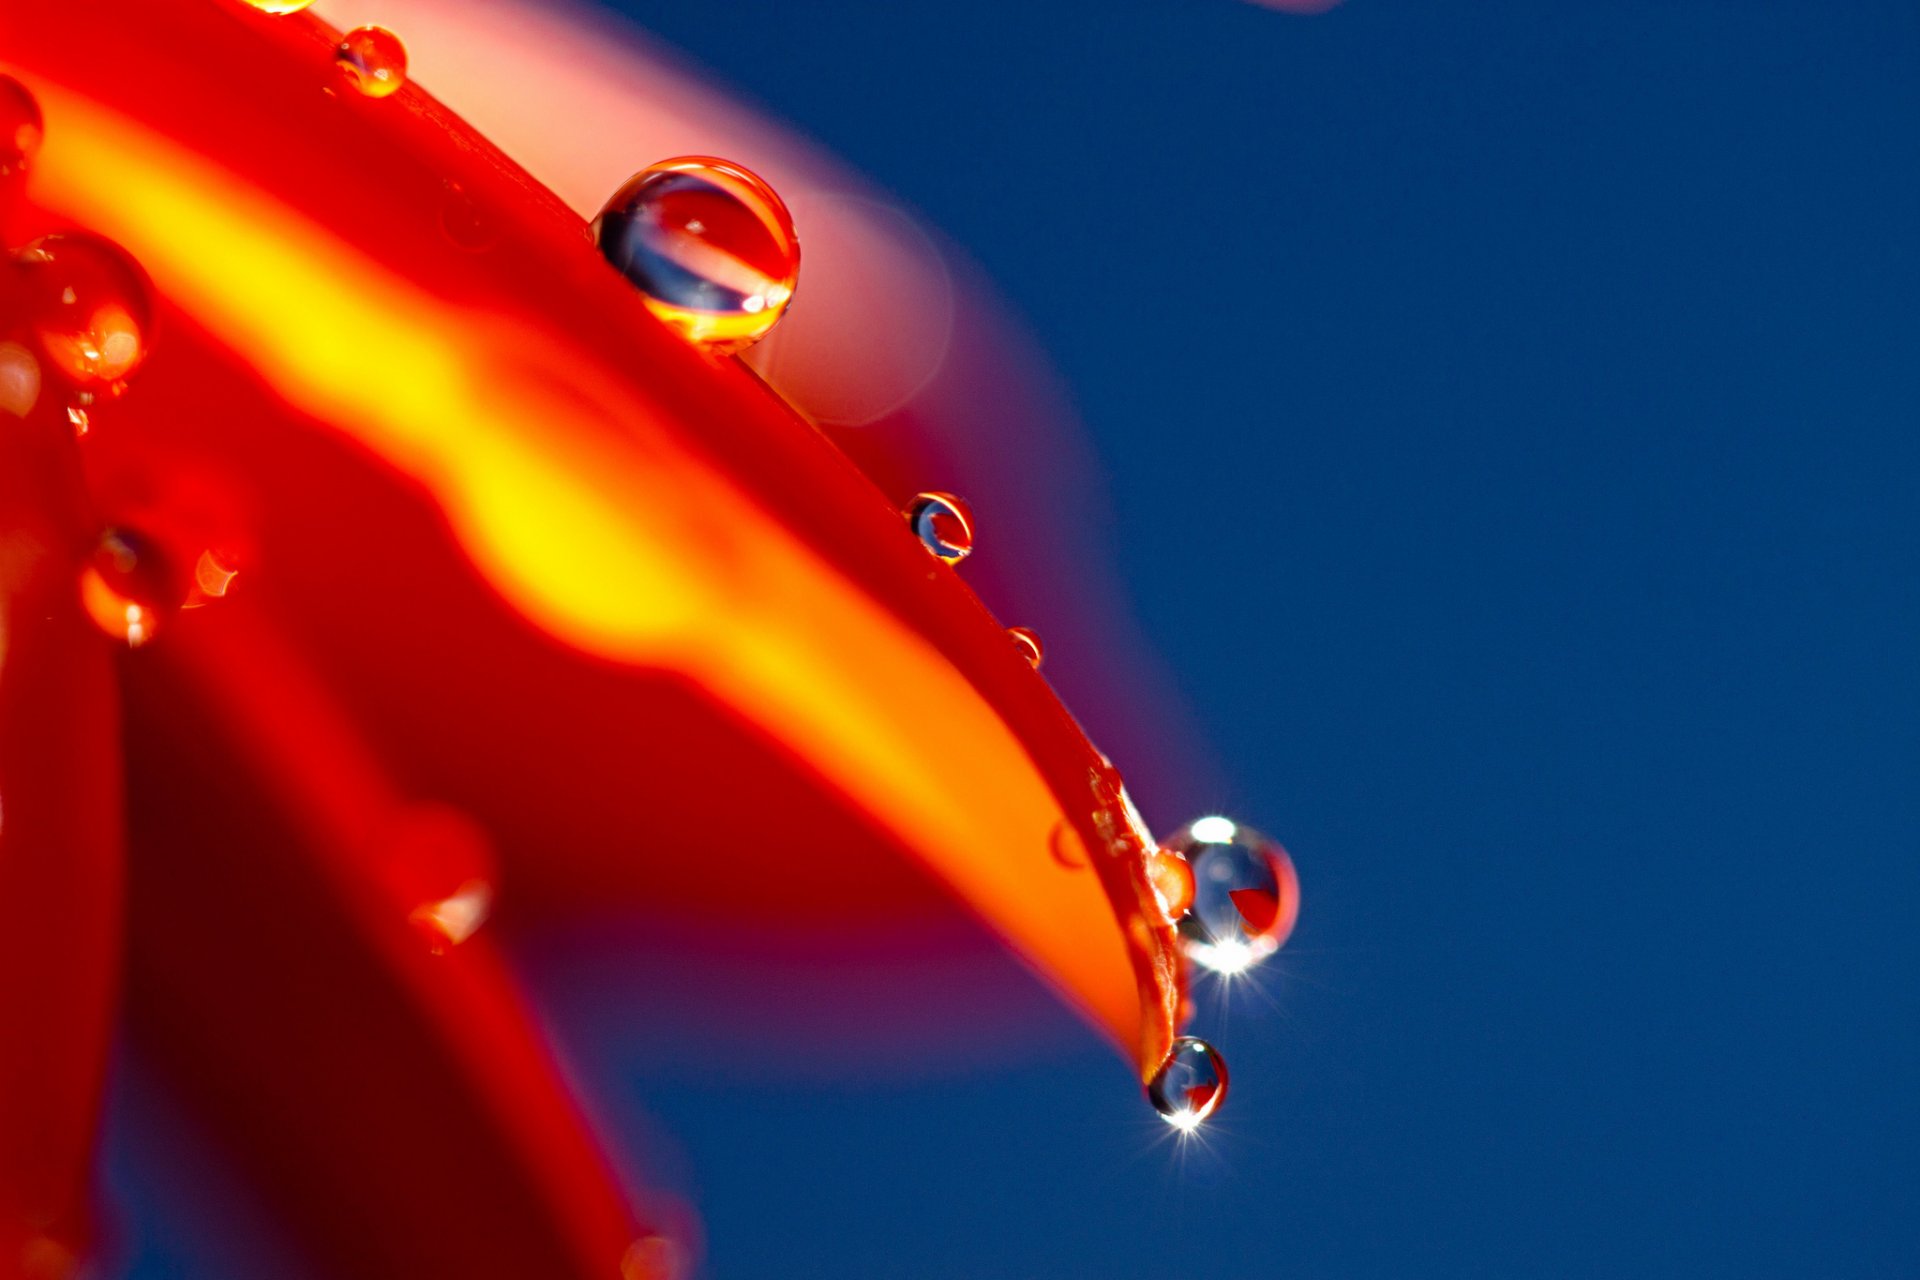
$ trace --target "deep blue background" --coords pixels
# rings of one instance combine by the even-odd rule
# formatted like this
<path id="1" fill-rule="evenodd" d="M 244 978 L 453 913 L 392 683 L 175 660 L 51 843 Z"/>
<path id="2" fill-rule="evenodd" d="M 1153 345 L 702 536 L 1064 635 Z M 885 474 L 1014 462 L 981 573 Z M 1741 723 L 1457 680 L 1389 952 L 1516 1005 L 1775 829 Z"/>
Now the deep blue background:
<path id="1" fill-rule="evenodd" d="M 1230 806 L 1285 835 L 1309 885 L 1303 927 L 1257 996 L 1202 1013 L 1236 1065 L 1235 1098 L 1207 1152 L 1177 1153 L 1092 1039 L 921 1082 L 756 1085 L 689 1075 L 633 1081 L 634 1096 L 682 1143 L 717 1277 L 1920 1275 L 1920 840 L 1916 836 L 1920 407 L 1920 17 L 1911 3 L 1359 1 L 1309 20 L 1217 0 L 1083 4 L 628 3 L 628 13 L 912 203 L 977 258 L 1033 324 L 1071 387 L 1111 479 L 1119 557 L 1151 634 L 1235 770 Z"/>

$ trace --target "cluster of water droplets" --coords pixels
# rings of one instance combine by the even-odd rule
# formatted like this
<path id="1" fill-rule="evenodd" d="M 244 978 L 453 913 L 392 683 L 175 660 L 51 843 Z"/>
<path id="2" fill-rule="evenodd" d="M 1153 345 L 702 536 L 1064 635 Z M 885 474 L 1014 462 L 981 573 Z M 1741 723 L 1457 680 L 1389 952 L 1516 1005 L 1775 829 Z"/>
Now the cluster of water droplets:
<path id="1" fill-rule="evenodd" d="M 1225 977 L 1241 974 L 1273 955 L 1288 940 L 1297 919 L 1300 899 L 1298 880 L 1290 856 L 1276 840 L 1231 819 L 1215 815 L 1199 819 L 1175 832 L 1147 854 L 1146 872 L 1157 904 L 1174 926 L 1183 954 L 1191 964 Z M 1146 1088 L 1150 1102 L 1168 1123 L 1184 1133 L 1195 1129 L 1220 1107 L 1227 1090 L 1227 1070 L 1219 1052 L 1202 1039 L 1180 1036 Z"/>
<path id="2" fill-rule="evenodd" d="M 4 291 L 10 307 L 0 339 L 0 410 L 22 419 L 47 408 L 70 425 L 76 438 L 87 435 L 97 406 L 120 398 L 148 358 L 154 321 L 153 289 L 138 262 L 115 242 L 83 229 L 43 235 L 8 254 Z M 170 614 L 185 603 L 188 586 L 158 542 L 135 528 L 106 527 L 78 571 L 77 592 L 83 613 L 106 634 L 135 648 L 148 642 Z M 31 92 L 17 80 L 0 75 L 0 205 L 17 202 L 44 138 L 43 117 Z"/>
<path id="3" fill-rule="evenodd" d="M 635 288 L 649 311 L 690 342 L 721 355 L 735 353 L 766 335 L 787 311 L 798 283 L 799 241 L 786 206 L 768 184 L 743 166 L 710 156 L 663 160 L 634 175 L 614 193 L 590 226 L 598 250 Z M 82 231 L 43 237 L 16 255 L 33 336 L 47 366 L 71 393 L 70 417 L 83 435 L 90 404 L 119 396 L 146 356 L 152 320 L 149 288 L 138 264 L 111 242 Z M 1239 973 L 1269 956 L 1286 940 L 1298 911 L 1298 886 L 1291 861 L 1277 842 L 1224 818 L 1208 816 L 1183 828 L 1148 854 L 1148 880 L 1189 961 L 1218 973 Z M 132 646 L 144 644 L 185 593 L 199 600 L 224 595 L 236 568 L 209 550 L 200 557 L 186 586 L 165 552 L 134 529 L 108 528 L 81 573 L 82 605 L 98 626 Z M 1227 1095 L 1227 1068 L 1218 1051 L 1200 1038 L 1181 1036 L 1146 1086 L 1151 1105 L 1177 1130 L 1192 1131 L 1214 1114 Z M 492 907 L 492 877 L 476 870 L 422 899 L 409 918 L 437 953 L 457 944 L 479 927 Z M 371 25 L 348 32 L 334 50 L 336 69 L 350 88 L 369 98 L 385 98 L 406 84 L 406 51 L 394 33 Z M 928 555 L 952 567 L 975 549 L 975 521 L 966 503 L 950 493 L 926 492 L 914 496 L 902 514 Z M 0 197 L 26 173 L 43 132 L 38 106 L 18 82 L 0 76 Z M 490 226 L 461 187 L 449 181 L 440 217 L 450 240 L 475 252 L 491 244 Z M 426 862 L 481 866 L 474 835 L 440 822 L 409 840 L 447 855 Z M 1036 669 L 1044 653 L 1039 637 L 1028 627 L 1010 627 L 1007 634 L 1017 652 Z M 9 366 L 9 344 L 0 343 L 0 405 L 27 376 Z M 299 12 L 313 0 L 248 0 L 271 15 Z"/>

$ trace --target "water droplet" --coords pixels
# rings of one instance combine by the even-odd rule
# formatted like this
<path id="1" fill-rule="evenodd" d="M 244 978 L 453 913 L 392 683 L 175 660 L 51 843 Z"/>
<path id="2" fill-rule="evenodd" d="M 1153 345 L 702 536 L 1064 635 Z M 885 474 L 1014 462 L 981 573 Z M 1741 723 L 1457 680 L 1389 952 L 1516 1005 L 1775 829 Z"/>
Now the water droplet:
<path id="1" fill-rule="evenodd" d="M 404 45 L 394 33 L 380 26 L 368 25 L 349 30 L 335 49 L 335 63 L 349 84 L 365 96 L 382 99 L 400 89 L 406 81 L 407 59 Z"/>
<path id="2" fill-rule="evenodd" d="M 1007 634 L 1030 665 L 1036 669 L 1040 668 L 1044 655 L 1044 648 L 1037 634 L 1030 628 L 1015 626 L 1007 629 Z"/>
<path id="3" fill-rule="evenodd" d="M 974 546 L 973 518 L 970 509 L 962 499 L 944 492 L 927 492 L 916 495 L 904 512 L 914 533 L 930 553 L 948 564 L 956 564 L 971 554 Z"/>
<path id="4" fill-rule="evenodd" d="M 1163 912 L 1169 920 L 1179 921 L 1192 906 L 1195 886 L 1194 873 L 1182 854 L 1163 846 L 1148 853 L 1147 866 L 1149 881 Z"/>
<path id="5" fill-rule="evenodd" d="M 745 348 L 769 331 L 787 308 L 797 283 L 800 247 L 786 206 L 765 182 L 744 168 L 725 160 L 695 156 L 662 161 L 634 176 L 613 195 L 591 226 L 602 255 L 636 286 L 653 314 L 692 340 L 724 353 Z"/>
<path id="6" fill-rule="evenodd" d="M 310 6 L 316 0 L 246 0 L 252 7 L 266 13 L 276 15 L 285 15 L 299 12 Z"/>
<path id="7" fill-rule="evenodd" d="M 1253 829 L 1213 815 L 1199 820 L 1169 837 L 1162 846 L 1163 853 L 1182 858 L 1191 869 L 1193 884 L 1191 907 L 1177 924 L 1188 956 L 1200 965 L 1225 974 L 1240 973 L 1274 953 L 1291 933 L 1299 911 L 1298 879 L 1289 856 L 1279 843 Z"/>
<path id="8" fill-rule="evenodd" d="M 45 236 L 20 251 L 15 262 L 23 282 L 24 307 L 33 332 L 47 358 L 50 370 L 87 395 L 118 396 L 146 356 L 152 324 L 151 289 L 140 266 L 113 242 L 83 231 Z"/>
<path id="9" fill-rule="evenodd" d="M 90 432 L 90 417 L 86 408 L 77 403 L 68 405 L 66 413 L 76 439 L 84 438 Z"/>
<path id="10" fill-rule="evenodd" d="M 135 648 L 149 641 L 166 616 L 178 606 L 182 595 L 168 559 L 149 539 L 133 530 L 110 528 L 103 532 L 80 577 L 80 596 L 83 609 L 102 632 Z"/>
<path id="11" fill-rule="evenodd" d="M 39 360 L 27 348 L 15 342 L 0 342 L 0 410 L 17 417 L 25 417 L 38 401 L 42 382 Z"/>
<path id="12" fill-rule="evenodd" d="M 1174 1040 L 1170 1052 L 1147 1085 L 1147 1094 L 1152 1105 L 1169 1124 L 1184 1132 L 1191 1132 L 1210 1117 L 1224 1101 L 1228 1087 L 1227 1067 L 1218 1051 L 1205 1041 L 1192 1037 L 1181 1037 Z"/>
<path id="13" fill-rule="evenodd" d="M 621 1280 L 683 1280 L 687 1274 L 686 1253 L 678 1244 L 664 1236 L 652 1234 L 635 1241 L 624 1253 L 620 1270 Z"/>
<path id="14" fill-rule="evenodd" d="M 29 90 L 16 79 L 0 74 L 0 180 L 24 173 L 38 151 L 44 135 L 43 117 L 37 101 Z"/>

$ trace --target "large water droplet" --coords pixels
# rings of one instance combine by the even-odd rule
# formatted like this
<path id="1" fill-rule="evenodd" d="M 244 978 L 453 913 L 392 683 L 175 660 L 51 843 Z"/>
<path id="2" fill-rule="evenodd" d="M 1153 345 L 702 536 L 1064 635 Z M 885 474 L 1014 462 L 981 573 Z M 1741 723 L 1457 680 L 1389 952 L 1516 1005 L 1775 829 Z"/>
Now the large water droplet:
<path id="1" fill-rule="evenodd" d="M 945 492 L 925 492 L 915 496 L 906 509 L 905 514 L 912 530 L 929 552 L 948 564 L 956 564 L 971 554 L 974 544 L 974 530 L 970 507 L 961 499 Z"/>
<path id="2" fill-rule="evenodd" d="M 246 0 L 253 7 L 268 14 L 285 15 L 299 12 L 309 7 L 316 0 Z"/>
<path id="3" fill-rule="evenodd" d="M 1299 911 L 1299 882 L 1289 855 L 1279 843 L 1259 832 L 1222 817 L 1210 815 L 1174 833 L 1162 844 L 1162 854 L 1182 858 L 1190 866 L 1193 880 L 1192 904 L 1177 924 L 1188 956 L 1200 965 L 1221 973 L 1239 973 L 1267 958 L 1283 944 L 1293 928 Z"/>
<path id="4" fill-rule="evenodd" d="M 49 369 L 87 396 L 117 397 L 147 355 L 152 322 L 151 290 L 144 272 L 132 258 L 111 241 L 84 231 L 45 236 L 26 247 L 16 256 L 28 322 L 47 359 Z"/>
<path id="5" fill-rule="evenodd" d="M 1036 669 L 1040 667 L 1044 658 L 1044 648 L 1037 633 L 1030 628 L 1019 626 L 1007 628 L 1008 635 L 1027 662 Z"/>
<path id="6" fill-rule="evenodd" d="M 183 592 L 166 556 L 143 535 L 128 529 L 110 528 L 104 531 L 81 573 L 79 586 L 82 608 L 102 632 L 135 648 L 147 642 L 163 622 L 178 606 Z"/>
<path id="7" fill-rule="evenodd" d="M 40 108 L 32 93 L 15 78 L 0 75 L 0 182 L 24 172 L 39 149 L 43 136 L 43 120 Z"/>
<path id="8" fill-rule="evenodd" d="M 1192 1037 L 1181 1037 L 1174 1040 L 1170 1052 L 1147 1085 L 1147 1095 L 1154 1108 L 1171 1125 L 1184 1132 L 1191 1132 L 1211 1116 L 1225 1099 L 1228 1086 L 1227 1068 L 1218 1051 L 1205 1041 Z"/>
<path id="9" fill-rule="evenodd" d="M 368 25 L 349 30 L 335 49 L 336 65 L 348 83 L 360 93 L 369 97 L 382 98 L 396 92 L 406 82 L 407 60 L 404 45 L 394 33 L 380 26 Z"/>
<path id="10" fill-rule="evenodd" d="M 724 160 L 694 156 L 662 161 L 634 176 L 615 193 L 591 225 L 600 252 L 639 289 L 650 311 L 688 338 L 718 351 L 736 351 L 751 344 L 773 327 L 791 300 L 797 281 L 800 248 L 786 206 L 766 183 L 744 168 Z"/>

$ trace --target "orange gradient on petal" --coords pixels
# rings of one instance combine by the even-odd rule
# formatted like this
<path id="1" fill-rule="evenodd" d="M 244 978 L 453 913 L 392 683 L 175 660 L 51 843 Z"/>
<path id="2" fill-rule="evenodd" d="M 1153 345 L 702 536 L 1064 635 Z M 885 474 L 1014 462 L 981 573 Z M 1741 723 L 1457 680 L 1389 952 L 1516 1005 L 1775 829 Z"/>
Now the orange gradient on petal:
<path id="1" fill-rule="evenodd" d="M 708 462 L 684 448 L 634 381 L 592 366 L 550 332 L 443 302 L 264 192 L 169 139 L 56 86 L 36 86 L 62 143 L 44 152 L 36 176 L 40 201 L 117 239 L 141 260 L 161 292 L 248 361 L 286 401 L 369 449 L 430 492 L 477 568 L 522 615 L 577 648 L 612 660 L 679 671 L 791 750 L 929 866 L 1150 1071 L 1170 1043 L 1172 1015 L 1165 999 L 1146 1007 L 1128 941 L 1096 876 L 1066 867 L 1049 854 L 1051 834 L 1068 816 L 1018 737 L 951 662 Z"/>

